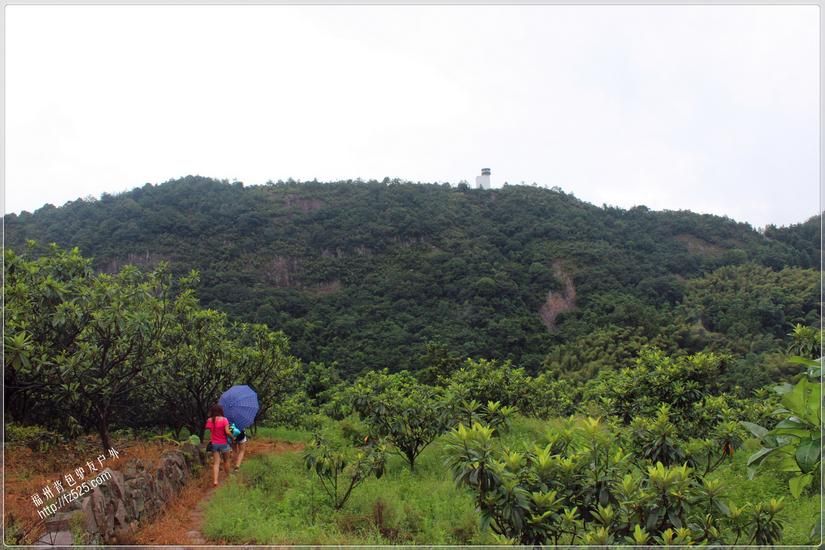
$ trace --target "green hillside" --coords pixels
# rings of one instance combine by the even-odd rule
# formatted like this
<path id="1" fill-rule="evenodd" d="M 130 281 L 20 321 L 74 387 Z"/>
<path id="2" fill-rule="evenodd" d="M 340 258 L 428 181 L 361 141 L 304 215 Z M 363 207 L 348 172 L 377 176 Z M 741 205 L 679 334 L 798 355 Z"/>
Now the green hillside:
<path id="1" fill-rule="evenodd" d="M 592 206 L 558 190 L 515 186 L 489 191 L 395 182 L 280 183 L 258 187 L 191 177 L 124 193 L 6 217 L 4 263 L 4 444 L 19 457 L 4 472 L 14 484 L 4 521 L 4 540 L 13 545 L 35 542 L 41 511 L 30 506 L 40 480 L 53 474 L 28 467 L 91 454 L 85 435 L 96 431 L 102 451 L 133 442 L 207 440 L 205 422 L 225 388 L 247 384 L 259 397 L 250 452 L 238 474 L 219 475 L 220 454 L 213 451 L 212 484 L 220 486 L 205 508 L 207 543 L 310 544 L 732 545 L 820 544 L 817 515 L 821 497 L 820 218 L 760 232 L 725 217 Z M 111 541 L 107 536 L 79 530 L 80 540 L 93 544 Z M 47 507 L 59 497 L 43 493 Z"/>
<path id="2" fill-rule="evenodd" d="M 114 273 L 129 262 L 145 268 L 166 260 L 177 275 L 196 268 L 200 273 L 198 295 L 203 306 L 224 311 L 233 319 L 264 323 L 289 335 L 291 352 L 306 361 L 335 362 L 344 376 L 382 368 L 419 371 L 469 356 L 509 360 L 533 373 L 545 370 L 564 377 L 588 378 L 601 368 L 628 365 L 646 343 L 675 354 L 709 350 L 734 353 L 739 358 L 731 373 L 787 346 L 785 340 L 794 323 L 818 324 L 820 250 L 818 217 L 792 227 L 768 227 L 763 234 L 731 219 L 682 211 L 655 212 L 644 208 L 598 208 L 560 190 L 515 185 L 493 190 L 391 181 L 279 182 L 255 187 L 191 176 L 123 193 L 5 217 L 5 246 L 21 251 L 28 239 L 79 248 L 83 255 L 94 257 L 94 269 Z"/>

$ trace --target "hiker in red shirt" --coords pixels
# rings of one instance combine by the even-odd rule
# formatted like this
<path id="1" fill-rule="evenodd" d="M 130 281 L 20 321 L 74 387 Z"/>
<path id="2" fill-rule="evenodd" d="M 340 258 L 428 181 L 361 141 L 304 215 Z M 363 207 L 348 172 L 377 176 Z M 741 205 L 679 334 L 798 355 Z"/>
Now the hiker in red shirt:
<path id="1" fill-rule="evenodd" d="M 205 426 L 211 433 L 211 446 L 213 454 L 213 486 L 217 486 L 222 454 L 225 474 L 229 475 L 230 471 L 229 453 L 232 449 L 226 437 L 231 434 L 228 419 L 223 416 L 224 412 L 222 406 L 218 404 L 213 404 L 210 409 L 210 417 L 207 421 Z"/>

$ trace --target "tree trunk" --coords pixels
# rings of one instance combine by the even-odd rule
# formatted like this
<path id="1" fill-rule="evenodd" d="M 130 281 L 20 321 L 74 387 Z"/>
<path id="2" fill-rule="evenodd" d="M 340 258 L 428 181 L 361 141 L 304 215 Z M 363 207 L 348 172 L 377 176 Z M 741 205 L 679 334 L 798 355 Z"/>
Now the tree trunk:
<path id="1" fill-rule="evenodd" d="M 206 429 L 205 426 L 208 419 L 208 413 L 200 412 L 199 417 L 196 421 L 197 422 L 196 431 L 199 435 L 200 438 L 203 442 Z"/>
<path id="2" fill-rule="evenodd" d="M 415 461 L 417 457 L 416 456 L 413 451 L 406 450 L 404 453 L 410 466 L 410 468 L 411 472 L 415 472 Z"/>
<path id="3" fill-rule="evenodd" d="M 98 426 L 98 432 L 100 436 L 103 449 L 105 454 L 112 446 L 109 432 L 108 419 L 108 415 L 103 414 L 99 419 Z"/>

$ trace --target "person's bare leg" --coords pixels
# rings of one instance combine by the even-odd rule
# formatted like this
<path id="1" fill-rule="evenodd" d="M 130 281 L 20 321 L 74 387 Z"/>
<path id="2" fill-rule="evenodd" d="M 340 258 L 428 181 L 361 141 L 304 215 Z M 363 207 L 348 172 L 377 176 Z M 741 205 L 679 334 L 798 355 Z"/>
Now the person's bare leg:
<path id="1" fill-rule="evenodd" d="M 245 451 L 246 442 L 244 441 L 245 442 L 240 442 L 238 445 L 238 450 L 237 457 L 235 465 L 235 467 L 237 470 L 240 466 L 244 457 Z"/>
<path id="2" fill-rule="evenodd" d="M 222 454 L 224 468 L 224 472 L 228 477 L 230 473 L 230 454 L 231 453 L 227 452 Z"/>
<path id="3" fill-rule="evenodd" d="M 214 450 L 213 455 L 213 486 L 218 486 L 218 480 L 220 464 L 220 453 Z"/>

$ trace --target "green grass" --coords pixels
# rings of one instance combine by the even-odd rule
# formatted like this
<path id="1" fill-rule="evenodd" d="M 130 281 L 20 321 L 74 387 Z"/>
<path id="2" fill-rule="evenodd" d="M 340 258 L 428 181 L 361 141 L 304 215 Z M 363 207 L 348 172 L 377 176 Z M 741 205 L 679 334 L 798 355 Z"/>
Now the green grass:
<path id="1" fill-rule="evenodd" d="M 804 494 L 796 500 L 790 493 L 787 481 L 790 475 L 764 468 L 759 470 L 752 480 L 748 480 L 747 465 L 748 458 L 757 447 L 747 446 L 736 453 L 732 462 L 721 467 L 707 477 L 714 479 L 722 479 L 727 489 L 728 500 L 740 507 L 748 502 L 753 504 L 768 501 L 772 498 L 784 497 L 784 507 L 778 516 L 783 524 L 783 534 L 781 545 L 806 545 L 810 539 L 810 533 L 820 511 L 820 494 Z M 741 545 L 749 541 L 740 541 Z"/>
<path id="2" fill-rule="evenodd" d="M 258 427 L 255 432 L 254 436 L 267 439 L 272 439 L 289 443 L 308 443 L 312 438 L 312 433 L 307 431 L 294 429 L 280 426 L 278 427 Z"/>
<path id="3" fill-rule="evenodd" d="M 534 418 L 525 417 L 518 415 L 512 419 L 510 429 L 503 432 L 500 435 L 502 445 L 514 449 L 532 449 L 535 444 L 545 441 L 547 432 L 551 425 L 557 425 L 557 420 L 541 420 Z"/>
<path id="4" fill-rule="evenodd" d="M 337 512 L 332 509 L 318 480 L 304 469 L 302 453 L 257 457 L 244 464 L 239 477 L 218 490 L 208 504 L 204 532 L 211 539 L 234 543 L 281 544 L 465 544 L 492 542 L 479 533 L 479 523 L 470 494 L 456 488 L 441 464 L 441 449 L 435 443 L 418 458 L 415 473 L 411 473 L 405 461 L 396 455 L 389 458 L 385 475 L 380 479 L 371 478 L 356 488 L 344 507 Z"/>
<path id="5" fill-rule="evenodd" d="M 402 457 L 390 455 L 385 475 L 380 479 L 371 478 L 357 488 L 341 510 L 333 510 L 316 476 L 304 469 L 302 452 L 253 457 L 242 466 L 240 475 L 219 489 L 207 506 L 204 534 L 211 539 L 236 544 L 378 545 L 397 544 L 495 544 L 493 534 L 480 532 L 479 519 L 469 492 L 456 487 L 443 463 L 442 443 L 435 441 L 419 457 L 413 474 Z M 796 500 L 790 495 L 784 474 L 765 470 L 749 481 L 746 464 L 752 450 L 742 449 L 735 454 L 734 462 L 722 466 L 709 477 L 723 479 L 728 489 L 727 500 L 740 506 L 784 496 L 785 507 L 780 516 L 784 526 L 782 545 L 802 545 L 808 543 L 810 530 L 820 509 L 820 495 L 806 495 Z M 510 431 L 502 435 L 502 443 L 513 448 L 531 448 L 534 442 L 543 441 L 548 428 L 564 420 L 545 421 L 516 417 Z M 309 442 L 312 436 L 310 432 L 280 428 L 259 428 L 257 436 L 293 442 Z M 347 440 L 341 429 L 347 422 L 324 421 L 319 429 L 326 439 L 342 443 Z"/>

